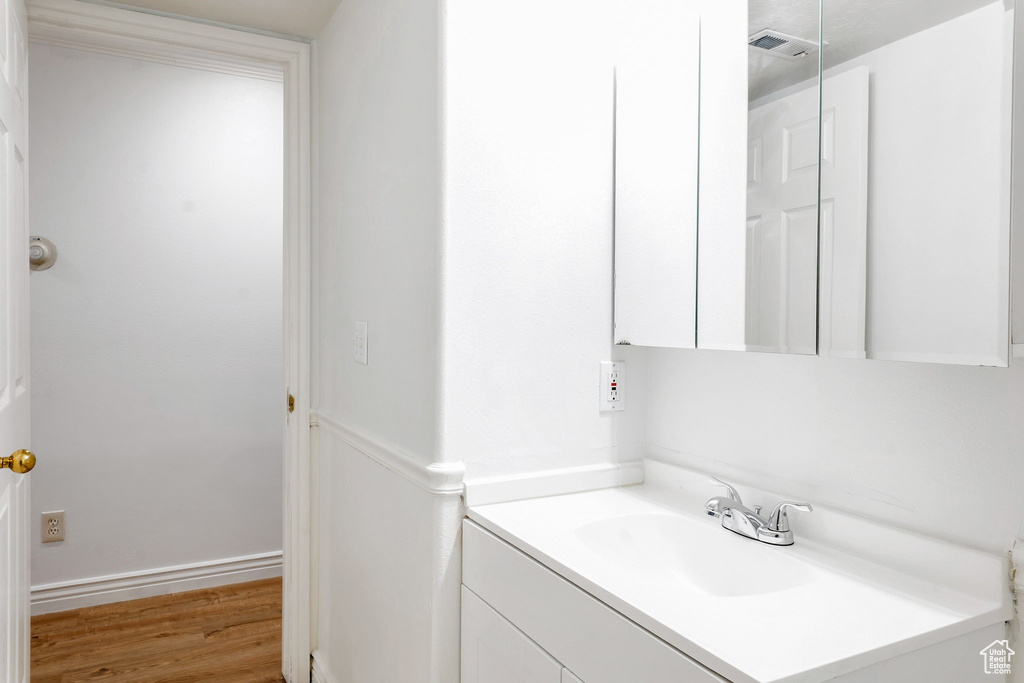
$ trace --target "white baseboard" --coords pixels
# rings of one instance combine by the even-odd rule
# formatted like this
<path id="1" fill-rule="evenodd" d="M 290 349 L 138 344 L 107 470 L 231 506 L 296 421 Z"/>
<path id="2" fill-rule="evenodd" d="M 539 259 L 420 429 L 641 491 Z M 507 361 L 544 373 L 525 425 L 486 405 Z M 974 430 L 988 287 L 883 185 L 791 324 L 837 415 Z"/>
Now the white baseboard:
<path id="1" fill-rule="evenodd" d="M 465 480 L 465 501 L 467 506 L 477 506 L 546 496 L 567 494 L 620 486 L 638 484 L 644 481 L 642 460 L 622 463 L 608 463 L 527 473 L 529 474 L 470 479 Z"/>
<path id="2" fill-rule="evenodd" d="M 169 567 L 35 586 L 31 587 L 31 611 L 33 616 L 104 604 L 277 577 L 282 576 L 282 551 Z"/>
<path id="3" fill-rule="evenodd" d="M 311 683 L 334 683 L 335 679 L 331 676 L 318 651 L 312 652 L 311 677 Z"/>

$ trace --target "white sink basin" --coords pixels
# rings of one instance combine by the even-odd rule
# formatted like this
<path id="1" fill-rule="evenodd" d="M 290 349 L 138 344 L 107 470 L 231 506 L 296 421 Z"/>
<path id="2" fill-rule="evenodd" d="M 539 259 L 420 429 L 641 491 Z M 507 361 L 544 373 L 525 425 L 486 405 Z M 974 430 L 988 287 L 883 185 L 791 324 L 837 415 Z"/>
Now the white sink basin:
<path id="1" fill-rule="evenodd" d="M 720 521 L 701 513 L 709 492 L 706 477 L 693 473 L 660 482 L 652 477 L 657 466 L 647 464 L 652 484 L 470 507 L 470 518 L 689 656 L 736 683 L 818 683 L 899 654 L 1002 623 L 1013 614 L 1005 584 L 1005 560 L 874 526 L 817 506 L 813 514 L 797 518 L 795 546 L 771 546 L 722 529 Z M 934 583 L 872 561 L 872 556 L 891 555 L 901 552 L 895 561 L 909 567 L 918 555 L 928 560 L 917 564 L 939 576 L 952 576 L 962 566 L 964 579 L 960 584 Z M 868 543 L 847 553 L 822 544 L 820 538 L 861 539 Z M 693 482 L 693 494 L 678 482 Z M 769 633 L 785 634 L 780 638 L 762 637 Z"/>
<path id="2" fill-rule="evenodd" d="M 649 579 L 656 575 L 671 582 L 685 582 L 706 594 L 721 597 L 753 596 L 788 590 L 810 583 L 817 578 L 818 572 L 808 564 L 794 559 L 787 553 L 788 547 L 768 546 L 721 529 L 709 527 L 679 515 L 642 513 L 602 519 L 585 524 L 576 530 L 577 537 L 591 550 Z"/>

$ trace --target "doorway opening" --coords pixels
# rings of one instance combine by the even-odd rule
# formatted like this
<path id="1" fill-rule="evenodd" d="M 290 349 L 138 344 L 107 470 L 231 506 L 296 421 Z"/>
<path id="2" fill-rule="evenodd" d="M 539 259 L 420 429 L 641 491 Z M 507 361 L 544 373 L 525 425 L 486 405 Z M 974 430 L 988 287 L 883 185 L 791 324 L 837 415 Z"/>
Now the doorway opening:
<path id="1" fill-rule="evenodd" d="M 309 447 L 309 44 L 65 0 L 42 0 L 29 7 L 32 138 L 37 146 L 30 166 L 32 231 L 55 244 L 57 260 L 32 276 L 33 447 L 39 456 L 31 514 L 25 522 L 32 531 L 32 613 L 40 615 L 140 599 L 151 601 L 203 591 L 216 604 L 242 584 L 275 599 L 284 622 L 277 630 L 278 671 L 297 681 L 309 671 Z M 49 542 L 41 521 L 63 511 L 62 540 Z"/>
<path id="2" fill-rule="evenodd" d="M 34 614 L 43 614 L 167 593 L 281 576 L 282 537 L 283 369 L 283 83 L 273 80 L 30 42 L 30 224 L 34 233 L 55 245 L 58 259 L 31 275 L 32 445 L 46 460 L 33 478 L 32 517 L 38 520 L 31 558 Z M 61 648 L 51 640 L 48 656 Z"/>

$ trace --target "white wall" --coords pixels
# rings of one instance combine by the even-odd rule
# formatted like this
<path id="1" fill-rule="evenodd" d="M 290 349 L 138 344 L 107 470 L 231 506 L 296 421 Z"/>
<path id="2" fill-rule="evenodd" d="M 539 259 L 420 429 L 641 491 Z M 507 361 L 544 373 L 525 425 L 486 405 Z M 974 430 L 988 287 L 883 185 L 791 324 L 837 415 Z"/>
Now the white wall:
<path id="1" fill-rule="evenodd" d="M 811 502 L 833 506 L 981 548 L 1005 552 L 1024 531 L 1024 463 L 1019 456 L 1024 430 L 1019 416 L 1024 407 L 1024 365 L 1000 369 L 723 352 L 692 352 L 650 349 L 648 446 L 655 456 L 785 492 Z"/>
<path id="2" fill-rule="evenodd" d="M 471 0 L 450 0 L 447 4 L 445 71 L 445 187 L 442 412 L 444 458 L 466 462 L 467 477 L 485 477 L 636 458 L 642 456 L 642 367 L 642 356 L 612 345 L 613 44 L 611 4 L 575 0 L 553 4 L 541 1 L 482 3 Z M 599 361 L 627 360 L 627 412 L 620 415 L 598 413 Z"/>
<path id="3" fill-rule="evenodd" d="M 38 524 L 33 524 L 32 581 L 36 585 L 277 551 L 282 544 L 282 167 L 283 95 L 282 84 L 34 44 L 31 48 L 31 230 L 56 242 L 60 256 L 53 269 L 31 274 L 31 309 L 33 370 L 32 443 L 40 462 L 33 476 L 32 512 L 67 510 L 67 541 L 41 545 Z"/>
<path id="4" fill-rule="evenodd" d="M 438 3 L 433 0 L 345 0 L 317 42 L 319 77 L 319 371 L 319 411 L 348 425 L 384 437 L 431 463 L 435 460 L 437 428 L 439 179 Z M 356 320 L 368 322 L 368 365 L 354 363 L 352 353 L 353 324 Z"/>
<path id="5" fill-rule="evenodd" d="M 344 0 L 316 43 L 318 218 L 316 329 L 319 437 L 318 575 L 317 666 L 330 672 L 334 683 L 458 681 L 458 595 L 460 561 L 455 538 L 461 513 L 459 497 L 434 495 L 352 445 L 351 438 L 375 443 L 377 451 L 421 469 L 442 459 L 438 446 L 440 167 L 439 3 L 432 0 Z M 368 365 L 354 363 L 352 353 L 353 323 L 368 321 Z"/>
<path id="6" fill-rule="evenodd" d="M 431 639 L 433 602 L 432 558 L 436 541 L 431 495 L 371 460 L 325 428 L 321 430 L 321 465 L 318 478 L 323 494 L 319 508 L 320 532 L 318 619 L 318 656 L 335 679 L 333 683 L 373 681 L 430 681 L 433 655 Z"/>
<path id="7" fill-rule="evenodd" d="M 346 0 L 316 43 L 318 76 L 319 269 L 317 297 L 320 467 L 318 660 L 339 683 L 375 680 L 458 681 L 459 497 L 423 490 L 380 458 L 422 469 L 429 464 L 465 462 L 471 476 L 517 473 L 637 458 L 643 449 L 643 354 L 611 346 L 612 80 L 608 27 L 596 23 L 601 15 L 585 2 L 558 4 Z M 627 413 L 619 417 L 598 413 L 598 362 L 615 358 L 630 361 Z M 352 326 L 355 320 L 369 321 L 368 366 L 352 362 Z"/>

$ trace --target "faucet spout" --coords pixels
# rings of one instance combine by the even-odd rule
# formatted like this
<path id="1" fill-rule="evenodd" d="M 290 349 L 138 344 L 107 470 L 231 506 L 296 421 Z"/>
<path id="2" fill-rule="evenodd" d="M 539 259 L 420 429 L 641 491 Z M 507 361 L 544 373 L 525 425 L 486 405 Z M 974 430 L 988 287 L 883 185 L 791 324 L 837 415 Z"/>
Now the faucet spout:
<path id="1" fill-rule="evenodd" d="M 707 515 L 717 518 L 720 518 L 725 510 L 738 503 L 736 501 L 727 497 L 713 497 L 706 502 L 705 507 L 705 511 Z"/>
<path id="2" fill-rule="evenodd" d="M 787 546 L 794 544 L 794 536 L 789 524 L 787 510 L 791 508 L 803 512 L 813 511 L 812 505 L 792 502 L 782 502 L 777 505 L 767 519 L 760 515 L 760 505 L 753 510 L 743 505 L 736 490 L 725 482 L 712 478 L 712 482 L 727 489 L 727 495 L 714 497 L 705 502 L 705 513 L 710 516 L 721 519 L 721 526 L 739 535 L 773 545 Z"/>
<path id="3" fill-rule="evenodd" d="M 723 527 L 740 535 L 754 539 L 758 539 L 760 530 L 767 526 L 767 521 L 754 511 L 739 503 L 723 504 L 721 518 Z"/>

